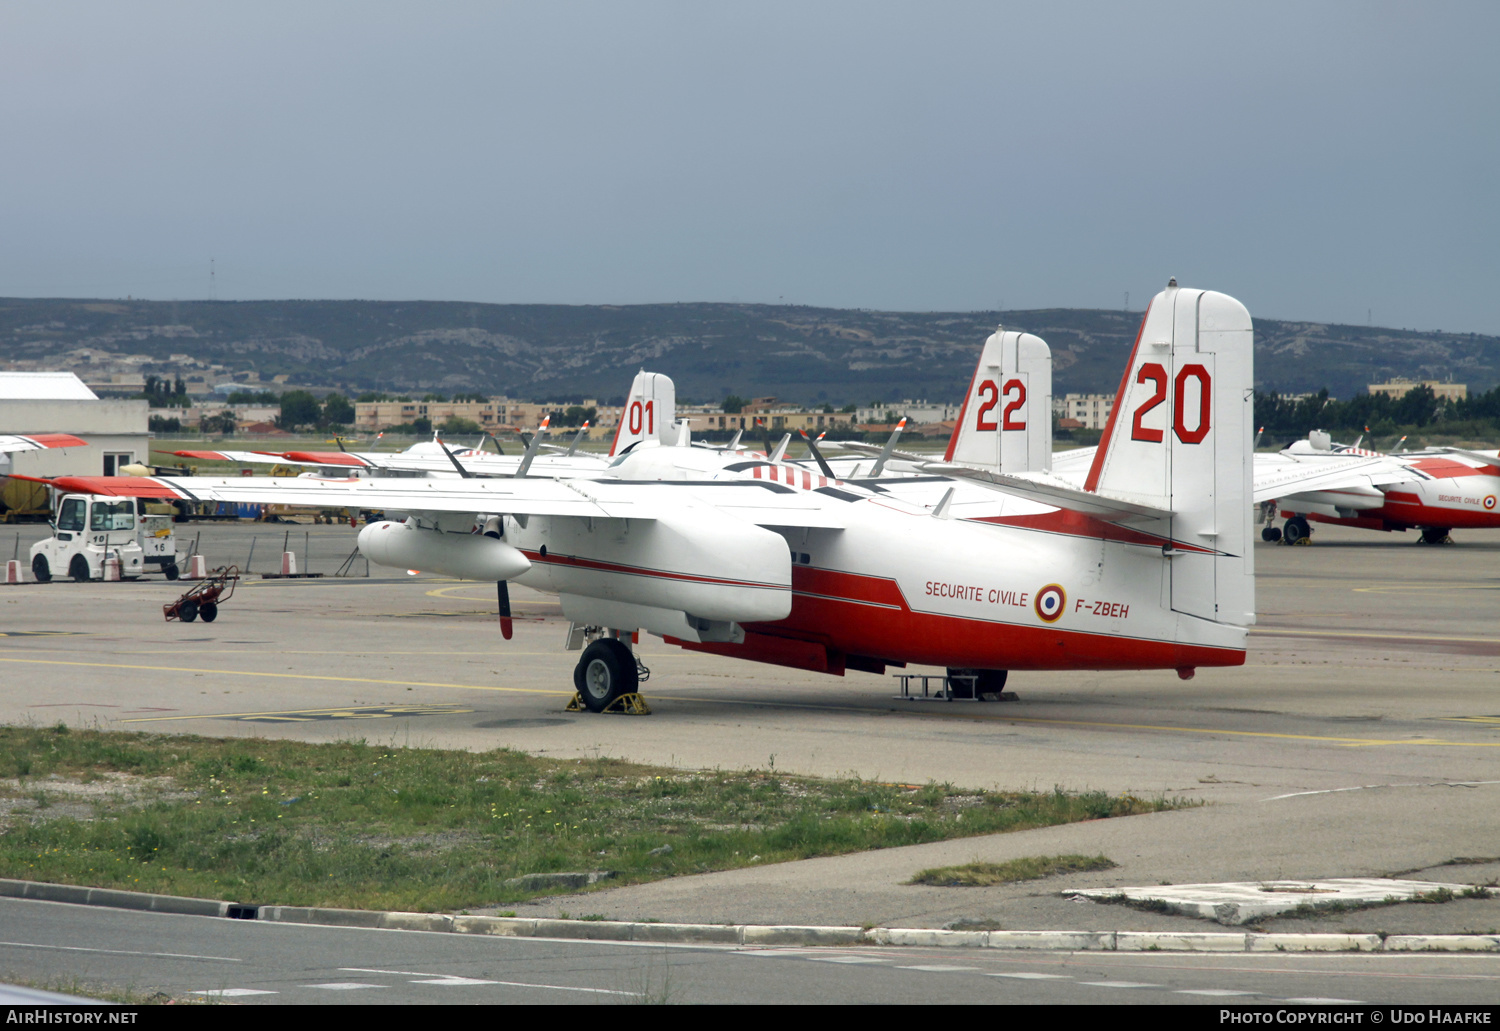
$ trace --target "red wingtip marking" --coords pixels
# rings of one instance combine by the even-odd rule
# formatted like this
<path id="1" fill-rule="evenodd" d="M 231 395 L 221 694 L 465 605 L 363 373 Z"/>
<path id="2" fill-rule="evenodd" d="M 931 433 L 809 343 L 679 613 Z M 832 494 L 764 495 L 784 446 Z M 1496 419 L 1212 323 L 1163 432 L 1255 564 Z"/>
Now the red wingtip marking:
<path id="1" fill-rule="evenodd" d="M 292 451 L 281 456 L 292 462 L 303 464 L 309 464 L 323 466 L 329 466 L 333 465 L 363 467 L 366 463 L 354 456 L 345 452 L 316 452 Z"/>
<path id="2" fill-rule="evenodd" d="M 29 439 L 45 448 L 61 448 L 87 446 L 85 441 L 73 435 L 62 433 L 29 434 Z"/>

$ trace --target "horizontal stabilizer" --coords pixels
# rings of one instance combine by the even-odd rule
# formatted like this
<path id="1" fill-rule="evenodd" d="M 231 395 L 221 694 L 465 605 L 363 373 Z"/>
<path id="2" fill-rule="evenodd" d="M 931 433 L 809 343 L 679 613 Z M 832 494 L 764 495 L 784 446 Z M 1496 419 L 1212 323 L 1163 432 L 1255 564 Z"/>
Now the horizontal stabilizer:
<path id="1" fill-rule="evenodd" d="M 1004 493 L 1044 504 L 1077 512 L 1110 522 L 1127 522 L 1170 518 L 1171 510 L 1096 492 L 1090 492 L 1044 474 L 1006 474 L 945 463 L 924 463 L 922 469 L 927 472 L 970 480 Z"/>

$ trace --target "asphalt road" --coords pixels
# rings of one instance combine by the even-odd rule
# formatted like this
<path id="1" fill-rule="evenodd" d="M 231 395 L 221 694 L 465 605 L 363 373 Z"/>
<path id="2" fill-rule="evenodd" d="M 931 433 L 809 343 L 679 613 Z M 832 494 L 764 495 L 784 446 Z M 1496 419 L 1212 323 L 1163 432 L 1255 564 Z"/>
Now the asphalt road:
<path id="1" fill-rule="evenodd" d="M 1446 1003 L 1491 1006 L 1500 994 L 1500 956 L 1040 953 L 915 948 L 813 949 L 678 946 L 549 940 L 287 925 L 144 913 L 0 899 L 0 978 L 101 983 L 244 1004 L 311 1003 L 415 1004 L 822 1003 L 826 1004 L 1059 1003 L 1100 1004 Z"/>

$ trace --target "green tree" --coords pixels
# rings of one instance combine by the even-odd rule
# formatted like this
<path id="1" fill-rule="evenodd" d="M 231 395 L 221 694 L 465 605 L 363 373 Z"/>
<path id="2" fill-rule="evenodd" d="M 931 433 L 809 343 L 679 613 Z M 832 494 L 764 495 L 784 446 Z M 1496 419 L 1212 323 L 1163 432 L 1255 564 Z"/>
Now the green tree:
<path id="1" fill-rule="evenodd" d="M 355 410 L 352 404 L 341 394 L 334 393 L 326 396 L 323 403 L 322 422 L 326 425 L 347 425 L 353 423 L 355 416 Z"/>
<path id="2" fill-rule="evenodd" d="M 438 427 L 444 434 L 472 434 L 482 432 L 482 427 L 477 423 L 469 419 L 457 416 L 451 416 Z"/>
<path id="3" fill-rule="evenodd" d="M 317 398 L 306 390 L 288 391 L 281 396 L 281 413 L 276 420 L 277 425 L 283 429 L 290 430 L 298 426 L 315 425 L 320 421 L 321 409 Z"/>
<path id="4" fill-rule="evenodd" d="M 746 399 L 734 394 L 729 394 L 721 403 L 721 410 L 727 414 L 739 414 L 747 403 Z"/>

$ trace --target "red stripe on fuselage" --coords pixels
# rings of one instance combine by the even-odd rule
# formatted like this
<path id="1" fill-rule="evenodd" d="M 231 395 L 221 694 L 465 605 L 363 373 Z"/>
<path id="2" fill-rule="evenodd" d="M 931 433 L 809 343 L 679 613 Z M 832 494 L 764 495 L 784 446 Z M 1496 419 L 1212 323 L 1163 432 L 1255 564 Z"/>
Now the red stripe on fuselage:
<path id="1" fill-rule="evenodd" d="M 1245 651 L 1072 630 L 1054 625 L 1027 625 L 912 611 L 894 579 L 798 566 L 793 568 L 793 611 L 787 619 L 771 624 L 746 624 L 746 631 L 823 642 L 830 650 L 887 661 L 991 669 L 1132 669 L 1243 665 Z M 736 655 L 732 645 L 716 646 L 722 655 Z"/>
<path id="2" fill-rule="evenodd" d="M 549 552 L 545 556 L 539 551 L 520 549 L 525 556 L 534 563 L 620 574 L 688 582 L 762 589 L 784 590 L 784 586 L 774 583 L 702 576 L 666 570 L 635 566 Z"/>

